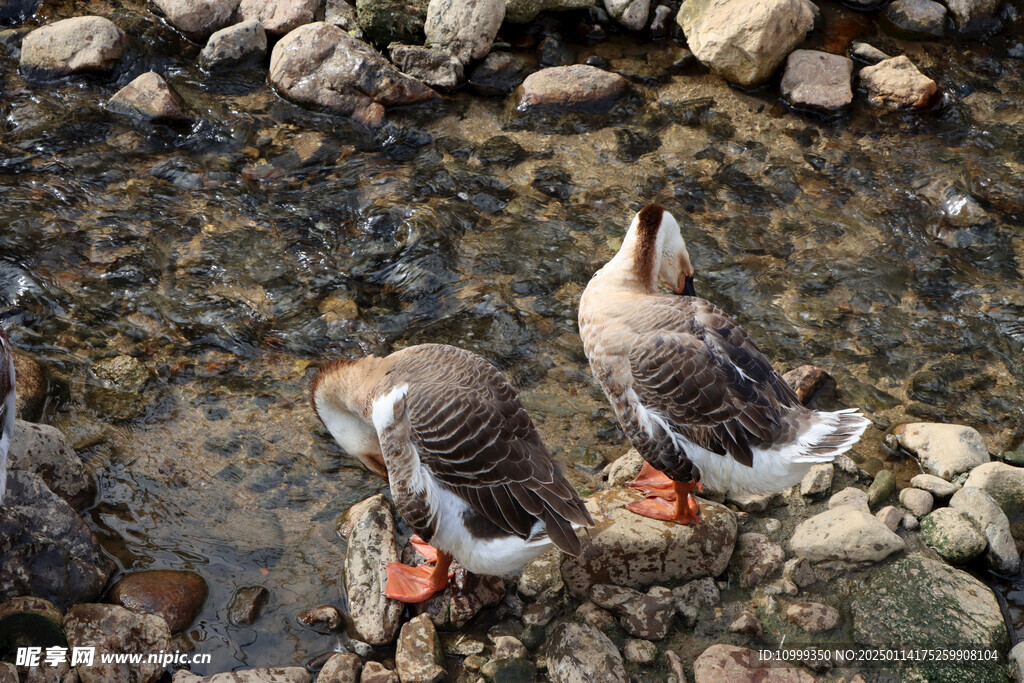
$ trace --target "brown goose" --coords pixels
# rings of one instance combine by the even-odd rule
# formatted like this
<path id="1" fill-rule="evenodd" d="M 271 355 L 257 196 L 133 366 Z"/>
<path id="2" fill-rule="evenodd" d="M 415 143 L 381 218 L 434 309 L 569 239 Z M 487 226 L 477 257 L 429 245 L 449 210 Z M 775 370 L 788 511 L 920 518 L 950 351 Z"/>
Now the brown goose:
<path id="1" fill-rule="evenodd" d="M 311 406 L 338 443 L 376 474 L 389 481 L 396 508 L 425 543 L 413 542 L 429 560 L 437 558 L 433 569 L 388 563 L 387 596 L 406 602 L 421 602 L 445 586 L 452 557 L 472 573 L 501 576 L 514 574 L 553 544 L 568 554 L 579 555 L 582 546 L 573 528 L 594 524 L 583 502 L 551 457 L 514 390 L 500 372 L 478 355 L 452 346 L 431 344 L 408 347 L 386 357 L 331 361 L 318 372 L 311 385 Z"/>
<path id="2" fill-rule="evenodd" d="M 0 327 L 0 398 L 2 402 L 0 406 L 0 504 L 2 506 L 6 490 L 7 468 L 7 456 L 14 429 L 16 408 L 15 377 L 12 349 L 4 330 Z"/>
<path id="3" fill-rule="evenodd" d="M 646 460 L 645 468 L 632 485 L 650 496 L 629 506 L 639 514 L 686 523 L 699 521 L 699 507 L 691 492 L 701 482 L 720 492 L 765 493 L 780 491 L 797 483 L 814 463 L 827 462 L 852 447 L 870 422 L 857 411 L 817 412 L 805 408 L 738 323 L 714 305 L 695 296 L 693 285 L 694 270 L 676 219 L 662 208 L 651 204 L 636 214 L 616 255 L 593 276 L 580 300 L 579 329 L 593 373 L 606 393 L 628 438 Z M 670 285 L 675 295 L 658 292 L 659 276 Z"/>

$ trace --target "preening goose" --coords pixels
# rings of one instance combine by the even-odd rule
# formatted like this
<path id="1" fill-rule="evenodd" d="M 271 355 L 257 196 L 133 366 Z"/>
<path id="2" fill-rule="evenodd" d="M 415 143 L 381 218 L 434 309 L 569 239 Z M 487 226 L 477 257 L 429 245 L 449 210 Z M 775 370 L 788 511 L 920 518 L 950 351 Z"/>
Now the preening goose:
<path id="1" fill-rule="evenodd" d="M 648 498 L 630 505 L 631 510 L 647 516 L 686 523 L 699 521 L 699 507 L 691 492 L 701 482 L 720 492 L 765 493 L 780 491 L 797 483 L 814 463 L 827 462 L 852 447 L 870 422 L 857 411 L 817 412 L 803 407 L 795 394 L 736 321 L 710 302 L 695 296 L 693 285 L 694 270 L 676 219 L 662 208 L 651 204 L 636 214 L 616 255 L 592 277 L 581 298 L 579 313 L 580 334 L 593 372 L 606 393 L 628 438 L 646 460 L 644 469 L 632 485 L 648 494 Z M 659 275 L 676 294 L 660 293 L 657 287 Z"/>
<path id="2" fill-rule="evenodd" d="M 396 508 L 422 540 L 413 538 L 418 551 L 436 563 L 432 569 L 388 563 L 387 596 L 405 602 L 421 602 L 445 586 L 452 557 L 472 573 L 501 576 L 513 574 L 553 545 L 570 555 L 578 555 L 582 548 L 574 528 L 594 524 L 581 499 L 552 458 L 513 389 L 502 374 L 480 356 L 452 346 L 431 344 L 408 347 L 388 356 L 334 361 L 321 368 L 311 384 L 311 406 L 338 443 L 376 474 L 388 480 Z"/>
<path id="3" fill-rule="evenodd" d="M 15 375 L 13 359 L 13 352 L 4 330 L 0 327 L 0 398 L 2 402 L 0 406 L 0 505 L 3 504 L 6 490 L 7 468 L 7 458 L 15 424 L 16 402 Z"/>

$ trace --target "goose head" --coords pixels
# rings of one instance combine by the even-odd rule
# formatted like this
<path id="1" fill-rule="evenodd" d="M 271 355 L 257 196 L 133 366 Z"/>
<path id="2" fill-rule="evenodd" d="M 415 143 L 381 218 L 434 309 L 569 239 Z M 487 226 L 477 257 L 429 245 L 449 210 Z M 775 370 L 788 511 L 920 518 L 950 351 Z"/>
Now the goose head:
<path id="1" fill-rule="evenodd" d="M 635 215 L 623 243 L 623 249 L 629 248 L 632 252 L 634 273 L 641 282 L 647 283 L 652 291 L 656 286 L 656 278 L 660 277 L 677 294 L 696 296 L 693 281 L 695 274 L 686 245 L 677 222 L 670 212 L 657 205 L 647 205 Z"/>

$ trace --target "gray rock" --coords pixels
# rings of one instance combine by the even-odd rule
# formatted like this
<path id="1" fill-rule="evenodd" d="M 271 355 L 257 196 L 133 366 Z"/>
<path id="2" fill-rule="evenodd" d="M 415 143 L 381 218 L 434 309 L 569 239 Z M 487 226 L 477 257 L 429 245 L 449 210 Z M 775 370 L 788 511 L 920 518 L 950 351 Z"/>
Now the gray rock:
<path id="1" fill-rule="evenodd" d="M 837 627 L 841 620 L 840 614 L 834 607 L 819 603 L 807 602 L 790 605 L 787 609 L 786 614 L 788 620 L 802 630 L 814 633 L 831 630 Z"/>
<path id="2" fill-rule="evenodd" d="M 220 30 L 211 35 L 199 58 L 204 68 L 211 71 L 232 68 L 254 64 L 261 61 L 265 56 L 268 43 L 266 32 L 259 20 L 251 19 Z"/>
<path id="3" fill-rule="evenodd" d="M 879 62 L 890 58 L 888 55 L 867 43 L 854 41 L 851 45 L 850 50 L 850 56 L 854 58 L 870 64 L 875 64 Z"/>
<path id="4" fill-rule="evenodd" d="M 667 636 L 673 622 L 676 611 L 672 590 L 657 586 L 650 589 L 647 594 L 628 588 L 603 584 L 590 587 L 590 598 L 597 605 L 619 616 L 622 627 L 630 635 L 647 640 L 662 640 Z"/>
<path id="5" fill-rule="evenodd" d="M 211 34 L 231 24 L 240 0 L 153 0 L 153 4 L 165 17 L 167 21 L 189 39 L 200 44 L 204 44 Z"/>
<path id="6" fill-rule="evenodd" d="M 671 22 L 673 14 L 673 9 L 666 5 L 657 5 L 653 10 L 651 22 L 649 28 L 652 37 L 657 39 L 669 36 Z"/>
<path id="7" fill-rule="evenodd" d="M 933 423 L 911 423 L 898 426 L 893 432 L 901 446 L 917 456 L 928 471 L 948 481 L 960 473 L 967 472 L 990 460 L 987 448 L 981 435 L 973 428 L 960 425 Z M 922 75 L 906 57 L 900 56 L 861 70 L 862 83 L 867 78 L 866 86 L 871 94 L 901 106 L 924 107 L 938 90 L 933 81 Z"/>
<path id="8" fill-rule="evenodd" d="M 321 0 L 241 0 L 238 9 L 238 14 L 243 21 L 255 20 L 260 22 L 268 35 L 275 36 L 281 36 L 301 26 L 312 22 Z"/>
<path id="9" fill-rule="evenodd" d="M 447 678 L 444 667 L 444 654 L 434 624 L 426 614 L 414 618 L 402 626 L 395 656 L 396 669 L 402 683 L 439 683 Z"/>
<path id="10" fill-rule="evenodd" d="M 732 622 L 729 626 L 728 630 L 733 633 L 739 633 L 754 636 L 762 634 L 763 630 L 762 624 L 755 614 L 751 610 L 744 609 Z"/>
<path id="11" fill-rule="evenodd" d="M 464 70 L 462 62 L 446 50 L 419 46 L 392 44 L 389 48 L 391 60 L 401 71 L 433 88 L 448 91 L 456 90 L 464 82 Z"/>
<path id="12" fill-rule="evenodd" d="M 626 454 L 618 458 L 614 461 L 606 468 L 609 486 L 622 487 L 637 477 L 641 471 L 644 461 L 642 456 L 634 449 L 630 449 Z"/>
<path id="13" fill-rule="evenodd" d="M 852 102 L 851 76 L 853 68 L 853 62 L 847 57 L 812 50 L 794 50 L 787 59 L 785 71 L 781 83 L 782 94 L 794 106 L 829 112 L 840 110 Z"/>
<path id="14" fill-rule="evenodd" d="M 812 675 L 798 666 L 782 665 L 765 668 L 756 651 L 728 644 L 716 644 L 709 647 L 695 659 L 693 670 L 695 683 L 720 683 L 724 681 L 771 681 L 793 683 L 812 683 L 816 680 Z"/>
<path id="15" fill-rule="evenodd" d="M 623 650 L 626 660 L 632 663 L 644 665 L 653 663 L 657 657 L 658 649 L 656 645 L 648 640 L 636 639 L 627 639 L 624 646 Z"/>
<path id="16" fill-rule="evenodd" d="M 156 72 L 148 72 L 139 76 L 113 95 L 107 104 L 107 109 L 115 113 L 147 120 L 162 121 L 186 121 L 190 118 L 185 112 L 185 105 L 178 93 Z"/>
<path id="17" fill-rule="evenodd" d="M 1000 4 L 1000 0 L 946 0 L 946 4 L 958 30 L 963 31 L 969 30 L 977 23 L 993 17 Z"/>
<path id="18" fill-rule="evenodd" d="M 785 553 L 782 547 L 772 542 L 764 535 L 757 533 L 743 533 L 739 537 L 730 562 L 730 569 L 738 578 L 741 586 L 750 587 L 757 585 L 775 573 L 781 566 L 785 558 Z"/>
<path id="19" fill-rule="evenodd" d="M 786 561 L 783 568 L 783 578 L 792 581 L 796 586 L 801 588 L 806 587 L 815 583 L 817 579 L 811 562 L 806 557 L 797 557 Z"/>
<path id="20" fill-rule="evenodd" d="M 325 21 L 334 24 L 347 31 L 360 31 L 357 20 L 355 7 L 344 0 L 327 0 L 325 4 Z"/>
<path id="21" fill-rule="evenodd" d="M 484 664 L 480 669 L 480 673 L 485 677 L 480 680 L 501 681 L 517 681 L 526 682 L 536 680 L 536 666 L 532 661 L 518 658 L 495 658 Z"/>
<path id="22" fill-rule="evenodd" d="M 518 110 L 552 109 L 588 112 L 607 111 L 627 92 L 627 81 L 623 76 L 586 65 L 578 64 L 564 67 L 549 67 L 529 75 L 522 84 L 517 106 Z"/>
<path id="23" fill-rule="evenodd" d="M 0 600 L 29 594 L 49 600 L 61 608 L 96 599 L 116 567 L 103 553 L 94 535 L 68 504 L 49 490 L 41 478 L 31 472 L 11 471 L 8 476 L 8 488 L 0 514 L 0 538 L 6 540 L 0 548 Z"/>
<path id="24" fill-rule="evenodd" d="M 950 502 L 950 507 L 959 510 L 969 517 L 981 531 L 988 543 L 985 553 L 987 562 L 995 571 L 1009 575 L 1015 575 L 1019 571 L 1021 558 L 1014 541 L 1007 516 L 987 492 L 981 489 L 973 487 L 964 487 L 954 494 Z"/>
<path id="25" fill-rule="evenodd" d="M 553 683 L 591 683 L 597 680 L 608 683 L 626 683 L 628 680 L 621 655 L 610 639 L 603 633 L 592 626 L 566 622 L 558 625 L 552 632 L 547 651 L 548 671 L 549 680 Z"/>
<path id="26" fill-rule="evenodd" d="M 93 604 L 74 605 L 65 615 L 64 626 L 69 648 L 95 647 L 97 653 L 157 653 L 166 651 L 170 648 L 171 635 L 166 622 L 160 617 L 149 614 L 137 614 L 117 605 Z M 108 683 L 115 681 L 146 683 L 157 680 L 163 672 L 164 665 L 153 663 L 103 663 L 97 655 L 91 666 L 81 665 L 75 667 L 81 683 Z"/>
<path id="27" fill-rule="evenodd" d="M 903 517 L 902 522 L 904 528 L 910 531 L 913 531 L 918 529 L 920 525 L 919 519 L 910 513 L 906 513 Z"/>
<path id="28" fill-rule="evenodd" d="M 16 420 L 15 427 L 8 453 L 8 466 L 10 470 L 20 470 L 33 472 L 42 478 L 48 488 L 78 511 L 90 503 L 95 493 L 95 485 L 92 477 L 87 474 L 81 460 L 74 451 L 61 431 L 53 427 Z"/>
<path id="29" fill-rule="evenodd" d="M 951 508 L 939 508 L 921 520 L 921 531 L 924 542 L 935 549 L 944 559 L 955 564 L 963 564 L 982 554 L 987 546 L 986 539 L 968 516 L 959 510 Z"/>
<path id="30" fill-rule="evenodd" d="M 775 497 L 775 494 L 736 494 L 730 491 L 726 496 L 726 502 L 734 504 L 739 510 L 750 513 L 761 513 L 768 509 L 769 505 Z"/>
<path id="31" fill-rule="evenodd" d="M 641 31 L 646 25 L 650 10 L 650 0 L 604 0 L 604 6 L 610 17 L 624 27 L 632 31 Z"/>
<path id="32" fill-rule="evenodd" d="M 220 673 L 208 676 L 199 676 L 185 670 L 180 670 L 173 676 L 173 683 L 311 683 L 312 677 L 303 667 L 273 667 L 271 668 L 263 668 L 243 669 L 225 673 Z"/>
<path id="33" fill-rule="evenodd" d="M 960 484 L 947 481 L 939 477 L 928 474 L 918 474 L 910 480 L 910 486 L 927 491 L 936 499 L 947 499 L 961 488 Z"/>
<path id="34" fill-rule="evenodd" d="M 848 487 L 830 497 L 827 506 L 829 510 L 842 505 L 849 505 L 859 508 L 866 512 L 869 512 L 868 495 L 865 491 L 852 487 Z"/>
<path id="35" fill-rule="evenodd" d="M 812 466 L 800 482 L 800 493 L 804 496 L 815 496 L 827 492 L 831 487 L 834 471 L 834 469 L 831 463 L 820 463 Z"/>
<path id="36" fill-rule="evenodd" d="M 110 588 L 106 600 L 137 613 L 151 613 L 163 618 L 172 633 L 180 632 L 189 626 L 198 615 L 205 601 L 208 591 L 205 580 L 197 574 L 191 572 L 170 570 L 150 570 L 131 573 L 122 577 Z"/>
<path id="37" fill-rule="evenodd" d="M 518 593 L 526 598 L 533 598 L 549 590 L 560 589 L 564 586 L 561 576 L 560 570 L 562 559 L 560 551 L 553 549 L 526 565 L 518 582 Z"/>
<path id="38" fill-rule="evenodd" d="M 403 74 L 367 45 L 350 36 L 337 26 L 324 22 L 317 22 L 300 27 L 287 35 L 276 44 L 272 53 L 269 76 L 271 83 L 286 97 L 300 104 L 316 106 L 338 114 L 350 115 L 367 125 L 376 125 L 382 122 L 386 107 L 422 102 L 435 97 L 435 93 L 420 82 Z"/>
<path id="39" fill-rule="evenodd" d="M 895 491 L 897 487 L 897 482 L 894 474 L 888 470 L 880 470 L 876 475 L 868 489 L 867 493 L 868 505 L 874 507 L 886 501 Z"/>
<path id="40" fill-rule="evenodd" d="M 382 493 L 351 507 L 346 516 L 346 522 L 349 526 L 348 545 L 344 570 L 345 584 L 354 625 L 362 640 L 373 645 L 383 645 L 391 643 L 397 635 L 404 604 L 384 596 L 387 579 L 384 563 L 400 561 L 396 545 L 394 522 L 390 505 Z"/>
<path id="41" fill-rule="evenodd" d="M 877 512 L 875 516 L 886 525 L 886 527 L 895 532 L 903 518 L 904 514 L 897 508 L 893 506 L 886 506 Z"/>
<path id="42" fill-rule="evenodd" d="M 576 9 L 583 9 L 595 6 L 596 0 L 508 0 L 506 4 L 505 20 L 510 23 L 522 24 L 531 22 L 540 12 L 551 11 L 566 11 Z"/>
<path id="43" fill-rule="evenodd" d="M 813 563 L 860 564 L 878 562 L 892 554 L 905 548 L 904 541 L 869 513 L 852 506 L 841 506 L 826 511 L 806 520 L 797 526 L 790 541 L 790 547 L 794 555 L 805 557 Z"/>
<path id="44" fill-rule="evenodd" d="M 505 14 L 505 0 L 430 0 L 424 28 L 428 44 L 451 53 L 464 64 L 482 58 L 489 53 Z"/>
<path id="45" fill-rule="evenodd" d="M 494 659 L 517 658 L 524 658 L 528 656 L 527 650 L 521 641 L 511 636 L 497 636 L 492 639 L 494 646 Z"/>
<path id="46" fill-rule="evenodd" d="M 428 0 L 355 0 L 357 22 L 369 41 L 378 47 L 383 48 L 392 43 L 413 44 L 422 44 L 424 40 L 424 24 L 427 12 Z"/>
<path id="47" fill-rule="evenodd" d="M 728 81 L 747 86 L 753 86 L 767 81 L 790 52 L 802 42 L 814 24 L 814 13 L 808 0 L 766 0 L 753 4 L 743 0 L 695 0 L 683 4 L 677 16 L 677 23 L 683 28 L 690 48 L 699 60 Z"/>
<path id="48" fill-rule="evenodd" d="M 127 46 L 127 36 L 111 20 L 96 16 L 82 16 L 62 20 L 43 26 L 28 33 L 22 41 L 20 61 L 22 72 L 29 76 L 52 77 L 78 73 L 108 73 L 117 67 Z"/>
<path id="49" fill-rule="evenodd" d="M 1013 647 L 1009 653 L 1008 657 L 1012 680 L 1016 683 L 1024 683 L 1024 640 Z"/>
<path id="50" fill-rule="evenodd" d="M 270 596 L 269 590 L 262 586 L 247 586 L 238 589 L 234 592 L 228 607 L 228 618 L 230 623 L 236 625 L 251 625 L 258 619 L 260 612 L 265 605 Z"/>
<path id="51" fill-rule="evenodd" d="M 487 96 L 503 96 L 511 92 L 523 82 L 527 76 L 536 69 L 536 63 L 521 55 L 505 52 L 492 52 L 479 64 L 473 70 L 469 78 L 469 83 L 479 94 Z"/>
<path id="52" fill-rule="evenodd" d="M 918 517 L 922 517 L 930 512 L 934 506 L 934 500 L 932 496 L 929 492 L 920 489 L 912 488 L 907 488 L 900 491 L 899 500 L 902 505 L 913 514 Z"/>
<path id="53" fill-rule="evenodd" d="M 885 9 L 884 16 L 894 33 L 905 37 L 918 38 L 941 37 L 945 34 L 946 16 L 946 8 L 942 5 L 931 0 L 895 0 Z"/>
<path id="54" fill-rule="evenodd" d="M 607 583 L 641 589 L 655 583 L 673 582 L 718 575 L 727 567 L 736 540 L 737 526 L 735 515 L 721 505 L 705 502 L 701 504 L 702 522 L 694 527 L 642 517 L 626 510 L 624 506 L 639 497 L 631 490 L 614 489 L 596 494 L 587 499 L 587 506 L 595 520 L 596 527 L 580 532 L 585 547 L 578 558 L 566 557 L 562 565 L 562 577 L 571 594 L 578 598 L 584 598 L 593 584 Z"/>
<path id="55" fill-rule="evenodd" d="M 616 621 L 614 616 L 608 611 L 599 607 L 592 602 L 588 601 L 580 605 L 575 612 L 575 616 L 584 623 L 597 629 L 602 632 L 609 632 L 616 627 Z"/>
<path id="56" fill-rule="evenodd" d="M 987 492 L 1002 509 L 1009 519 L 1011 524 L 1016 524 L 1024 520 L 1024 467 L 1015 467 L 999 461 L 982 465 L 973 470 L 964 483 L 965 488 L 969 486 L 979 488 Z"/>
<path id="57" fill-rule="evenodd" d="M 350 653 L 338 653 L 331 657 L 317 675 L 316 683 L 357 683 L 362 669 L 362 662 L 358 655 Z"/>

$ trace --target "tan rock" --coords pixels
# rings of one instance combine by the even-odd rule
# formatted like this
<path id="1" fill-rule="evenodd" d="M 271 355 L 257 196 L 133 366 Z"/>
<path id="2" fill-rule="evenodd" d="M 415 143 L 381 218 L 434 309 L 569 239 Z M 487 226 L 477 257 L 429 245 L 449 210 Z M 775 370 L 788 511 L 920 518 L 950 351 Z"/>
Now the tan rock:
<path id="1" fill-rule="evenodd" d="M 399 561 L 393 516 L 390 505 L 382 493 L 351 507 L 346 516 L 349 527 L 347 538 L 348 544 L 344 572 L 346 589 L 354 625 L 363 640 L 372 645 L 385 645 L 391 643 L 397 635 L 404 604 L 384 596 L 387 579 L 384 563 Z"/>
<path id="2" fill-rule="evenodd" d="M 868 512 L 858 508 L 844 505 L 828 510 L 802 522 L 795 530 L 790 542 L 790 547 L 794 555 L 805 557 L 813 563 L 856 564 L 878 562 L 892 554 L 905 548 L 904 541 Z"/>
<path id="3" fill-rule="evenodd" d="M 836 628 L 841 620 L 840 614 L 834 607 L 819 603 L 807 602 L 794 604 L 787 608 L 787 619 L 796 626 L 807 632 L 822 632 Z"/>
<path id="4" fill-rule="evenodd" d="M 21 48 L 20 65 L 24 72 L 46 76 L 57 76 L 75 73 L 109 72 L 117 66 L 127 45 L 127 36 L 109 19 L 96 16 L 81 16 L 58 21 L 33 30 L 24 37 Z"/>
<path id="5" fill-rule="evenodd" d="M 694 662 L 694 675 L 695 683 L 720 683 L 724 681 L 731 683 L 812 683 L 816 680 L 811 674 L 797 666 L 784 665 L 765 667 L 761 662 L 756 651 L 728 644 L 716 644 L 706 649 Z"/>
<path id="6" fill-rule="evenodd" d="M 444 666 L 444 654 L 433 623 L 427 615 L 423 614 L 412 619 L 402 627 L 395 655 L 396 669 L 402 683 L 439 683 L 447 678 Z"/>
<path id="7" fill-rule="evenodd" d="M 431 0 L 428 6 L 424 29 L 428 45 L 438 47 L 451 53 L 464 64 L 482 58 L 489 53 L 505 15 L 505 0 Z"/>
<path id="8" fill-rule="evenodd" d="M 267 34 L 274 36 L 283 35 L 298 27 L 312 22 L 319 5 L 319 0 L 241 0 L 237 13 L 245 20 L 256 20 L 261 23 Z"/>
<path id="9" fill-rule="evenodd" d="M 185 112 L 185 105 L 181 98 L 161 76 L 154 72 L 148 72 L 139 76 L 113 95 L 106 105 L 108 109 L 116 113 L 152 120 L 177 121 L 189 120 L 189 116 Z"/>
<path id="10" fill-rule="evenodd" d="M 92 604 L 86 603 L 73 606 L 65 615 L 64 626 L 69 647 L 73 648 L 92 647 L 99 653 L 157 653 L 170 649 L 171 635 L 166 622 L 160 617 L 150 614 L 137 614 L 117 605 Z M 164 666 L 156 663 L 102 663 L 98 655 L 90 666 L 80 665 L 75 668 L 82 683 L 108 683 L 112 681 L 131 681 L 137 683 L 151 683 L 163 674 Z"/>
<path id="11" fill-rule="evenodd" d="M 549 109 L 588 112 L 606 111 L 627 91 L 627 81 L 621 75 L 605 71 L 589 65 L 577 64 L 568 66 L 546 68 L 529 75 L 522 83 L 518 99 L 518 110 Z"/>
<path id="12" fill-rule="evenodd" d="M 240 0 L 153 0 L 153 4 L 166 18 L 171 25 L 180 31 L 190 40 L 202 44 L 215 32 L 231 24 Z"/>
<path id="13" fill-rule="evenodd" d="M 877 105 L 893 108 L 905 108 L 921 109 L 930 105 L 938 92 L 938 86 L 933 80 L 922 74 L 906 56 L 901 55 L 864 68 L 859 73 L 860 81 L 867 91 L 869 101 Z"/>
<path id="14" fill-rule="evenodd" d="M 822 369 L 812 365 L 803 365 L 784 373 L 783 378 L 793 389 L 802 403 L 806 403 L 809 399 L 828 378 L 828 374 Z"/>
<path id="15" fill-rule="evenodd" d="M 624 683 L 628 680 L 622 658 L 618 650 L 609 638 L 597 628 L 589 625 L 567 622 L 557 625 L 551 634 L 547 651 L 548 671 L 549 680 L 553 683 L 592 683 L 597 680 L 606 683 Z"/>

